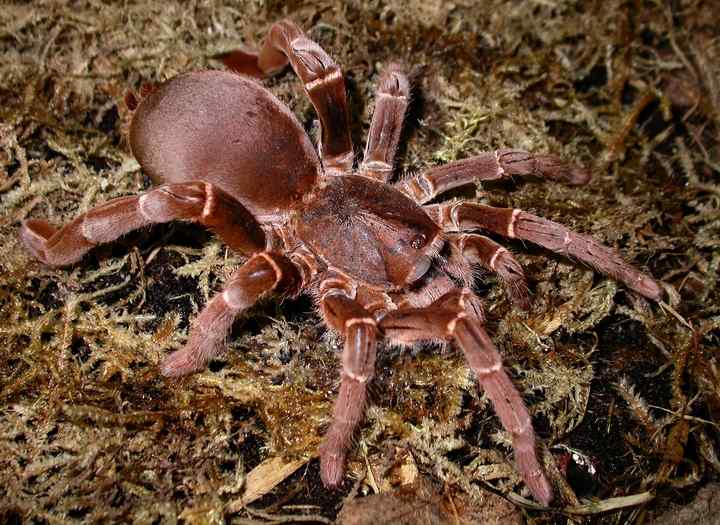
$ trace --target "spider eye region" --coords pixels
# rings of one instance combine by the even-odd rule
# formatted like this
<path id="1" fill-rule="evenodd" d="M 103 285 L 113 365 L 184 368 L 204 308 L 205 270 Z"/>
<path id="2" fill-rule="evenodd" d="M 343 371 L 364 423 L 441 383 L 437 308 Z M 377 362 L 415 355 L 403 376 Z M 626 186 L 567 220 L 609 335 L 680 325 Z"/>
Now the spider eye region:
<path id="1" fill-rule="evenodd" d="M 410 244 L 414 249 L 418 250 L 425 246 L 427 243 L 427 236 L 423 233 L 421 233 L 412 238 Z"/>

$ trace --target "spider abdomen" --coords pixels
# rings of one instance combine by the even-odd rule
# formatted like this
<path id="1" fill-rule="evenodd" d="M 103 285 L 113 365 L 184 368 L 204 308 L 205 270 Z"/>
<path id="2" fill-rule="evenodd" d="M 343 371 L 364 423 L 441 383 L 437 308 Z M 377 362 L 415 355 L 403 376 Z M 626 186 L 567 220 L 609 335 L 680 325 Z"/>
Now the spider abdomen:
<path id="1" fill-rule="evenodd" d="M 293 114 L 267 90 L 253 80 L 230 72 L 201 71 L 175 77 L 142 100 L 134 114 L 130 130 L 130 143 L 134 155 L 155 183 L 201 180 L 213 183 L 240 201 L 259 219 L 272 219 L 282 214 L 312 188 L 321 170 L 316 152 L 306 133 Z"/>

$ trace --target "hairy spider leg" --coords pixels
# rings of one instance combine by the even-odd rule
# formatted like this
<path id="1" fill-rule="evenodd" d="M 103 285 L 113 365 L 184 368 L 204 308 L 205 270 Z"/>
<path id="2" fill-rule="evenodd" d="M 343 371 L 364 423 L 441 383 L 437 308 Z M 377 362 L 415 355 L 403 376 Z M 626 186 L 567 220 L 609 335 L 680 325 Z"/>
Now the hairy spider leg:
<path id="1" fill-rule="evenodd" d="M 536 154 L 520 150 L 502 149 L 491 152 L 485 152 L 469 158 L 430 168 L 412 178 L 401 181 L 398 185 L 399 189 L 412 197 L 419 203 L 427 203 L 439 194 L 454 188 L 477 181 L 495 180 L 515 176 L 537 176 L 577 185 L 586 184 L 590 179 L 590 172 L 585 168 L 569 165 L 556 155 L 546 154 Z"/>
<path id="2" fill-rule="evenodd" d="M 331 175 L 340 175 L 349 173 L 352 168 L 353 158 L 353 147 L 350 134 L 348 105 L 343 75 L 339 66 L 319 45 L 308 38 L 296 24 L 287 19 L 273 24 L 259 52 L 236 50 L 218 56 L 228 68 L 240 73 L 260 78 L 277 73 L 290 63 L 293 69 L 302 82 L 306 93 L 310 99 L 319 117 L 321 124 L 321 135 L 320 146 L 322 162 L 327 173 Z"/>
<path id="3" fill-rule="evenodd" d="M 409 101 L 410 85 L 407 77 L 400 64 L 392 62 L 382 73 L 379 80 L 375 98 L 375 106 L 369 131 L 363 160 L 360 170 L 361 174 L 383 182 L 389 181 L 393 176 L 395 158 Z"/>
<path id="4" fill-rule="evenodd" d="M 491 402 L 504 428 L 511 434 L 518 470 L 534 497 L 546 505 L 552 500 L 553 494 L 552 488 L 539 463 L 535 448 L 535 436 L 530 416 L 521 397 L 503 368 L 501 356 L 485 331 L 479 318 L 469 305 L 475 297 L 468 289 L 451 291 L 427 307 L 401 309 L 390 312 L 380 320 L 379 327 L 388 339 L 407 344 L 424 340 L 454 340 L 462 350 L 468 363 Z"/>
<path id="5" fill-rule="evenodd" d="M 178 219 L 194 220 L 206 226 L 220 236 L 224 242 L 234 250 L 249 255 L 265 249 L 266 239 L 263 230 L 249 211 L 239 202 L 217 186 L 201 181 L 162 185 L 143 194 L 113 199 L 79 216 L 71 222 L 59 229 L 40 219 L 31 219 L 24 221 L 19 235 L 31 253 L 45 264 L 56 266 L 68 265 L 78 261 L 97 244 L 110 242 L 133 230 L 153 224 L 167 222 Z"/>
<path id="6" fill-rule="evenodd" d="M 378 332 L 375 319 L 371 315 L 359 302 L 347 296 L 341 288 L 328 288 L 321 300 L 321 310 L 328 324 L 345 337 L 342 360 L 341 383 L 334 409 L 332 422 L 320 447 L 321 478 L 325 486 L 333 488 L 340 485 L 344 476 L 346 455 L 356 428 L 362 419 L 367 401 L 367 385 L 374 375 Z"/>
<path id="7" fill-rule="evenodd" d="M 488 237 L 476 234 L 450 234 L 447 239 L 456 246 L 464 257 L 474 265 L 478 265 L 498 275 L 502 281 L 508 296 L 515 305 L 523 309 L 529 309 L 529 291 L 522 267 L 510 251 Z"/>
<path id="8" fill-rule="evenodd" d="M 300 271 L 290 259 L 280 254 L 272 252 L 262 252 L 254 255 L 235 272 L 221 292 L 214 296 L 197 317 L 185 346 L 166 357 L 160 367 L 162 374 L 169 377 L 178 377 L 202 370 L 206 367 L 208 361 L 224 350 L 226 338 L 236 317 L 263 297 L 271 293 L 292 295 L 302 288 L 303 283 Z"/>
<path id="9" fill-rule="evenodd" d="M 510 238 L 515 238 L 529 241 L 560 254 L 577 259 L 585 263 L 623 283 L 629 288 L 652 300 L 660 300 L 662 296 L 662 288 L 653 278 L 624 261 L 617 251 L 602 244 L 591 237 L 577 233 L 558 223 L 537 216 L 518 209 L 493 207 L 464 201 L 453 203 L 441 204 L 436 214 L 440 216 L 440 225 L 447 231 L 463 231 L 477 229 L 483 229 Z"/>

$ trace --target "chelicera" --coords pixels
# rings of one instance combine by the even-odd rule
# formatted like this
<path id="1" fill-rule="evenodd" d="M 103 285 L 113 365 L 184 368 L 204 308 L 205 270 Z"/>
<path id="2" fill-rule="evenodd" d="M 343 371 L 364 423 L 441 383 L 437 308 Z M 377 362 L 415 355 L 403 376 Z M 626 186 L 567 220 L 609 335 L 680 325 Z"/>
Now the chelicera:
<path id="1" fill-rule="evenodd" d="M 123 197 L 105 203 L 58 229 L 41 219 L 26 220 L 20 234 L 27 248 L 41 261 L 52 266 L 74 264 L 89 250 L 137 228 L 179 219 L 195 221 L 213 230 L 230 248 L 249 257 L 198 315 L 185 346 L 167 357 L 161 364 L 161 373 L 172 378 L 201 370 L 221 351 L 234 319 L 264 296 L 308 293 L 313 297 L 326 324 L 344 337 L 340 388 L 331 424 L 319 451 L 324 485 L 336 488 L 343 480 L 345 459 L 366 403 L 368 382 L 373 378 L 378 340 L 408 345 L 421 341 L 456 342 L 513 440 L 517 469 L 536 499 L 548 504 L 554 492 L 537 458 L 533 427 L 526 407 L 503 367 L 501 357 L 484 328 L 483 308 L 472 290 L 474 265 L 499 274 L 513 303 L 524 308 L 528 305 L 527 285 L 520 264 L 507 249 L 476 230 L 531 242 L 586 263 L 654 301 L 662 295 L 658 283 L 622 260 L 617 252 L 561 225 L 518 209 L 502 209 L 465 201 L 427 204 L 445 191 L 474 182 L 529 175 L 580 185 L 589 179 L 589 171 L 566 164 L 556 156 L 501 149 L 425 170 L 416 176 L 393 181 L 395 156 L 409 96 L 409 82 L 400 64 L 390 64 L 380 75 L 372 120 L 362 163 L 354 170 L 346 92 L 340 67 L 291 21 L 275 23 L 259 52 L 234 51 L 222 58 L 231 71 L 199 71 L 178 76 L 146 92 L 134 111 L 129 134 L 131 149 L 144 170 L 158 186 L 140 195 Z M 280 71 L 289 63 L 301 80 L 321 123 L 318 152 L 295 116 L 255 79 Z"/>

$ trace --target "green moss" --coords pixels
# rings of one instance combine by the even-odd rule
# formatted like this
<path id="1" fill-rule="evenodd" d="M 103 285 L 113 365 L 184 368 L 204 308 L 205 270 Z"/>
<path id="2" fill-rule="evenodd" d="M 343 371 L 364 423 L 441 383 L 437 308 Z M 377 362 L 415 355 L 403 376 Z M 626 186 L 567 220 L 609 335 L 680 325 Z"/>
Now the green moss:
<path id="1" fill-rule="evenodd" d="M 596 522 L 639 522 L 649 513 L 689 499 L 700 487 L 718 479 L 720 392 L 718 386 L 720 227 L 718 136 L 720 113 L 718 15 L 712 2 L 647 3 L 517 2 L 405 2 L 372 0 L 348 2 L 126 2 L 114 4 L 56 1 L 8 4 L 0 11 L 0 443 L 0 521 L 56 522 L 270 520 L 240 508 L 245 474 L 269 456 L 313 457 L 329 418 L 337 382 L 337 341 L 324 336 L 313 310 L 303 301 L 259 304 L 236 328 L 228 352 L 207 371 L 176 383 L 160 378 L 156 364 L 185 341 L 189 322 L 241 259 L 198 227 L 166 224 L 97 249 L 72 269 L 46 269 L 30 258 L 17 240 L 18 226 L 27 217 L 45 217 L 58 225 L 104 201 L 144 190 L 148 184 L 125 144 L 124 91 L 189 70 L 217 66 L 209 56 L 260 39 L 273 21 L 288 15 L 297 21 L 338 60 L 347 75 L 358 150 L 371 116 L 374 80 L 381 66 L 396 58 L 413 67 L 415 90 L 402 166 L 411 171 L 502 146 L 558 153 L 592 167 L 594 182 L 580 189 L 547 182 L 515 181 L 486 184 L 476 197 L 492 204 L 525 208 L 605 241 L 678 291 L 665 307 L 650 304 L 593 271 L 528 245 L 509 243 L 526 269 L 534 294 L 530 312 L 513 311 L 492 275 L 479 280 L 490 328 L 533 414 L 548 465 L 565 505 L 653 491 L 655 498 L 645 505 L 591 517 Z M 458 501 L 481 501 L 487 483 L 505 494 L 523 490 L 511 461 L 509 441 L 457 352 L 425 347 L 414 355 L 382 350 L 370 409 L 349 469 L 360 477 L 373 470 L 377 487 L 399 453 L 410 453 L 421 473 L 446 496 L 456 492 Z M 330 493 L 321 486 L 314 459 L 255 505 L 274 515 L 309 512 L 335 519 L 346 491 Z M 293 74 L 269 80 L 270 88 L 310 126 L 315 115 Z M 528 509 L 527 521 L 551 523 L 558 515 Z M 571 450 L 597 467 L 594 475 L 573 462 Z M 350 499 L 373 490 L 368 477 Z"/>

